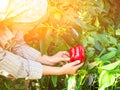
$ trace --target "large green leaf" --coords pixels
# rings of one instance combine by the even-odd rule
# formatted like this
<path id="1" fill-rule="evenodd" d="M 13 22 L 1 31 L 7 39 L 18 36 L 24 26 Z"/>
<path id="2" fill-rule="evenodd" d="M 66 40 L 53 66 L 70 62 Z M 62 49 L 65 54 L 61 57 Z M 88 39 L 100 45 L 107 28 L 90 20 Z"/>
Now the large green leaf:
<path id="1" fill-rule="evenodd" d="M 53 40 L 53 37 L 51 36 L 52 32 L 52 30 L 47 30 L 46 34 L 44 38 L 40 40 L 40 45 L 39 43 L 40 47 L 40 50 L 42 54 L 48 54 L 47 51 L 49 47 L 49 46 Z"/>
<path id="2" fill-rule="evenodd" d="M 102 55 L 100 59 L 103 60 L 109 60 L 114 57 L 115 57 L 116 53 L 116 51 L 110 51 L 112 52 L 107 52 L 109 53 L 105 54 L 103 56 Z"/>
<path id="3" fill-rule="evenodd" d="M 67 90 L 75 90 L 76 84 L 76 77 L 77 76 L 73 75 L 69 77 L 68 80 Z"/>
<path id="4" fill-rule="evenodd" d="M 118 66 L 120 66 L 120 60 L 118 61 L 117 61 L 113 63 L 111 63 L 107 65 L 100 67 L 98 68 L 105 70 L 112 70 L 116 68 Z"/>
<path id="5" fill-rule="evenodd" d="M 114 84 L 115 80 L 115 78 L 114 74 L 110 73 L 107 71 L 103 70 L 100 74 L 99 79 L 99 89 L 97 90 L 105 90 L 105 88 L 110 86 Z"/>
<path id="6" fill-rule="evenodd" d="M 51 79 L 54 87 L 58 86 L 57 85 L 57 76 L 51 76 Z"/>

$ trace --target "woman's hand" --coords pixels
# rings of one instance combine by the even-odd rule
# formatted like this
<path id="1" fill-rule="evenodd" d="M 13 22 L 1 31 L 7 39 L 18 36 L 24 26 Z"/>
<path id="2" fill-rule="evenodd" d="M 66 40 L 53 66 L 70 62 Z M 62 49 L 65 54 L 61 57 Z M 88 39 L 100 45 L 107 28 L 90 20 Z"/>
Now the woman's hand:
<path id="1" fill-rule="evenodd" d="M 52 64 L 57 64 L 58 63 L 63 64 L 63 62 L 67 62 L 66 63 L 70 61 L 69 53 L 66 51 L 61 51 L 59 52 L 54 55 L 49 58 L 51 58 L 50 61 L 54 63 Z"/>
<path id="2" fill-rule="evenodd" d="M 83 66 L 84 63 L 80 63 L 80 61 L 78 60 L 75 61 L 70 63 L 68 63 L 62 66 L 60 71 L 61 71 L 62 74 L 75 74 L 78 69 Z"/>
<path id="3" fill-rule="evenodd" d="M 63 64 L 61 63 L 70 61 L 69 54 L 67 51 L 61 51 L 52 56 L 48 56 L 44 55 L 40 57 L 37 61 L 43 64 L 48 65 L 54 65 L 58 63 Z"/>
<path id="4" fill-rule="evenodd" d="M 80 63 L 80 62 L 78 59 L 77 61 L 73 61 L 75 62 L 68 63 L 60 67 L 48 66 L 43 65 L 43 75 L 58 75 L 71 74 L 75 74 L 77 70 L 81 67 L 83 67 L 81 66 L 85 63 Z"/>

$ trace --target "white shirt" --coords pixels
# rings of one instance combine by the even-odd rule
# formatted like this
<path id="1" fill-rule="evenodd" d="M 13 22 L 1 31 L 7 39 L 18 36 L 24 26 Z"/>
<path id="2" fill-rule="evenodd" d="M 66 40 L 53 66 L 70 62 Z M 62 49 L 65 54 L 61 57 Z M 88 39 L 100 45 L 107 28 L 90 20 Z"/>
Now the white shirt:
<path id="1" fill-rule="evenodd" d="M 9 31 L 10 33 L 9 29 L 16 30 L 26 31 L 32 29 L 29 27 L 34 27 L 36 22 L 38 22 L 42 16 L 46 13 L 47 9 L 47 0 L 11 0 L 0 0 L 0 31 L 1 33 L 3 29 L 4 27 L 5 33 L 5 35 L 0 35 L 0 43 L 4 44 L 3 45 L 7 43 L 3 43 L 9 40 L 14 37 L 14 34 L 10 34 Z M 39 63 L 35 61 L 39 56 L 40 58 L 40 52 L 29 46 L 25 43 L 24 42 L 22 43 L 16 44 L 14 48 L 14 53 L 8 52 L 10 51 L 3 49 L 4 48 L 0 47 L 0 69 L 6 71 L 12 75 L 16 78 L 22 78 L 33 79 L 37 79 L 41 78 L 42 74 L 42 65 Z M 2 29 L 1 26 L 1 25 L 5 25 L 4 26 Z"/>
<path id="2" fill-rule="evenodd" d="M 14 53 L 8 52 L 10 51 L 5 50 L 0 47 L 0 69 L 3 70 L 7 71 L 10 74 L 16 78 L 20 78 L 35 79 L 40 79 L 42 75 L 42 65 L 34 60 L 38 59 L 41 55 L 40 52 L 29 46 L 25 43 L 20 43 L 22 44 L 16 44 L 16 46 L 14 48 Z"/>

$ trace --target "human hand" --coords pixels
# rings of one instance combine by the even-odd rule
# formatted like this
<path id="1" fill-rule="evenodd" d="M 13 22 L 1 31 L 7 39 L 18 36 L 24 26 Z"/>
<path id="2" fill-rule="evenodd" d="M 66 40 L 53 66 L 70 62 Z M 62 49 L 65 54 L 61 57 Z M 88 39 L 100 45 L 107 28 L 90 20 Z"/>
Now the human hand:
<path id="1" fill-rule="evenodd" d="M 70 63 L 68 63 L 60 67 L 52 66 L 43 65 L 43 75 L 58 75 L 71 74 L 75 74 L 76 71 L 81 67 L 83 67 L 81 66 L 85 63 L 80 63 L 80 61 L 78 60 Z"/>
<path id="2" fill-rule="evenodd" d="M 79 68 L 83 66 L 84 63 L 80 63 L 80 61 L 78 60 L 75 61 L 70 63 L 68 63 L 62 66 L 60 70 L 61 74 L 74 74 Z"/>
<path id="3" fill-rule="evenodd" d="M 60 63 L 65 62 L 66 62 L 70 61 L 69 54 L 67 51 L 61 51 L 55 54 L 56 55 L 50 56 L 44 55 L 40 57 L 37 61 L 43 64 L 48 65 L 54 65 L 58 63 L 62 64 Z"/>
<path id="4" fill-rule="evenodd" d="M 55 64 L 65 62 L 69 62 L 70 60 L 69 53 L 66 51 L 61 51 L 55 54 L 56 55 L 51 56 L 51 61 Z"/>

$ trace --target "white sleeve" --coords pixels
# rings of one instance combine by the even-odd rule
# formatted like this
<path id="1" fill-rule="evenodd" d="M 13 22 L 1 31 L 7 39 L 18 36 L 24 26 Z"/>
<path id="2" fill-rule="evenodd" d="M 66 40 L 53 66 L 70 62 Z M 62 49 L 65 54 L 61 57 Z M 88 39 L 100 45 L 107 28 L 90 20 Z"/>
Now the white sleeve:
<path id="1" fill-rule="evenodd" d="M 42 65 L 40 63 L 30 60 L 25 59 L 10 52 L 5 50 L 1 50 L 0 48 L 0 69 L 3 70 L 7 71 L 7 72 L 16 78 L 20 78 L 35 79 L 40 79 L 42 76 Z"/>
<path id="2" fill-rule="evenodd" d="M 28 45 L 24 42 L 23 43 L 17 44 L 14 46 L 13 51 L 14 53 L 21 56 L 26 59 L 36 61 L 41 55 L 41 53 L 39 51 Z"/>

